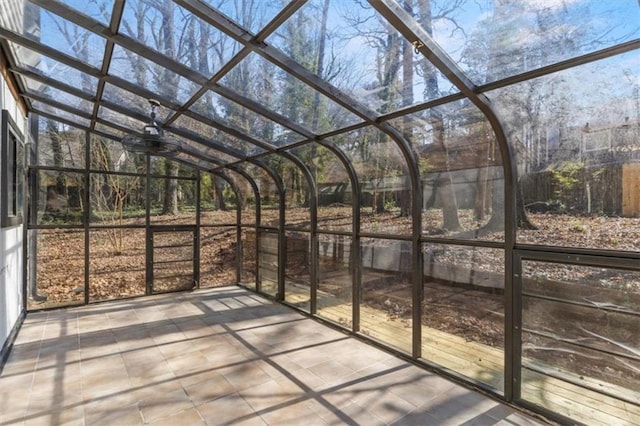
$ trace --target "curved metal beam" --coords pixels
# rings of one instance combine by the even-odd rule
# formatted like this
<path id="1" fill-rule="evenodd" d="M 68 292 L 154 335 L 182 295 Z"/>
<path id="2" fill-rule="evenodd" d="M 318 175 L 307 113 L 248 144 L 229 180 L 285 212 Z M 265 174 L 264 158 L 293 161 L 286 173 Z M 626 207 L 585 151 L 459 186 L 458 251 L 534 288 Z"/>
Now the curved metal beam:
<path id="1" fill-rule="evenodd" d="M 371 5 L 423 55 L 459 89 L 485 116 L 493 129 L 501 153 L 505 183 L 504 200 L 505 268 L 505 305 L 507 306 L 505 314 L 505 398 L 509 401 L 513 399 L 515 387 L 519 386 L 519 379 L 515 360 L 519 358 L 514 348 L 519 338 L 519 327 L 514 323 L 516 315 L 514 308 L 516 295 L 513 288 L 513 275 L 514 267 L 513 260 L 516 226 L 516 197 L 517 171 L 513 153 L 510 147 L 503 127 L 489 100 L 485 95 L 477 93 L 477 88 L 461 69 L 433 39 L 429 33 L 406 11 L 399 4 L 392 0 L 370 0 Z"/>

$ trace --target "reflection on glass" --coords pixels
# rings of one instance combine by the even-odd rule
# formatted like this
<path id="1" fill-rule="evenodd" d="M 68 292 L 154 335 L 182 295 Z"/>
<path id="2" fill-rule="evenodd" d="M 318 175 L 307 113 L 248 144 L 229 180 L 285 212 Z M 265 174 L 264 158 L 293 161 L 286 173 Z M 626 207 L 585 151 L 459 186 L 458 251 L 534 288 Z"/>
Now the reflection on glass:
<path id="1" fill-rule="evenodd" d="M 364 238 L 361 242 L 361 260 L 362 272 L 360 318 L 361 318 L 360 331 L 364 334 L 381 341 L 406 353 L 412 353 L 412 294 L 411 273 L 412 269 L 411 258 L 411 242 L 392 240 Z"/>
<path id="2" fill-rule="evenodd" d="M 364 232 L 407 235 L 411 233 L 411 220 L 410 216 L 412 199 L 411 194 L 411 184 L 405 159 L 396 142 L 387 135 L 372 127 L 368 127 L 331 138 L 331 141 L 344 151 L 355 169 L 359 180 L 361 196 L 360 206 L 361 218 L 361 230 Z M 344 188 L 345 197 L 351 196 L 347 192 L 348 188 Z"/>
<path id="3" fill-rule="evenodd" d="M 286 301 L 294 305 L 307 312 L 310 312 L 310 264 L 311 260 L 310 247 L 310 237 L 309 233 L 303 232 L 291 232 L 287 231 L 285 234 L 286 256 L 285 275 L 285 293 L 284 297 Z"/>
<path id="4" fill-rule="evenodd" d="M 294 77 L 278 68 L 255 53 L 251 53 L 230 71 L 221 81 L 221 85 L 229 88 L 244 96 L 254 100 L 266 108 L 274 111 L 286 117 L 295 123 L 305 127 L 314 133 L 322 133 L 347 126 L 362 121 L 347 110 Z M 297 102 L 282 102 L 276 94 L 284 94 L 286 99 L 295 99 Z"/>
<path id="5" fill-rule="evenodd" d="M 638 162 L 640 150 L 640 108 L 638 98 L 640 91 L 639 52 L 634 51 L 487 93 L 503 120 L 513 151 L 518 153 L 517 162 L 522 199 L 528 221 L 517 229 L 518 242 L 586 248 L 636 251 L 640 232 L 638 217 L 640 210 L 637 183 L 640 172 Z M 527 96 L 535 92 L 541 96 Z"/>
<path id="6" fill-rule="evenodd" d="M 169 70 L 163 66 L 140 56 L 135 53 L 120 46 L 116 45 L 113 52 L 113 56 L 110 64 L 109 73 L 157 94 L 163 98 L 171 102 L 184 103 L 199 89 L 199 85 Z"/>
<path id="7" fill-rule="evenodd" d="M 143 0 L 128 0 L 125 4 L 122 20 L 120 27 L 120 32 L 136 39 L 150 48 L 169 57 L 206 77 L 210 77 L 239 50 L 239 43 L 227 36 L 217 29 L 173 2 L 150 2 Z"/>
<path id="8" fill-rule="evenodd" d="M 111 18 L 111 14 L 115 0 L 94 0 L 90 1 L 66 1 L 65 3 L 69 6 L 76 9 L 81 13 L 98 21 L 107 26 L 109 25 Z"/>
<path id="9" fill-rule="evenodd" d="M 98 121 L 96 121 L 94 128 L 95 131 L 105 135 L 113 136 L 113 139 L 120 139 L 128 133 L 123 132 L 123 131 Z M 100 120 L 102 119 L 97 119 Z"/>
<path id="10" fill-rule="evenodd" d="M 423 201 L 423 218 L 422 231 L 424 235 L 457 239 L 475 239 L 504 240 L 504 185 L 502 161 L 499 147 L 489 122 L 477 108 L 467 100 L 444 105 L 390 121 L 411 143 L 418 158 L 421 176 Z"/>
<path id="11" fill-rule="evenodd" d="M 90 183 L 89 198 L 91 210 L 90 220 L 92 224 L 115 226 L 132 225 L 144 225 L 146 212 L 145 193 L 145 176 L 137 176 L 113 174 L 106 174 L 92 173 L 90 177 Z"/>
<path id="12" fill-rule="evenodd" d="M 276 296 L 278 292 L 278 258 L 279 254 L 278 243 L 278 234 L 274 232 L 265 230 L 259 230 L 258 249 L 258 274 L 257 281 L 261 292 L 271 296 Z"/>
<path id="13" fill-rule="evenodd" d="M 85 63 L 100 70 L 104 54 L 106 40 L 100 36 L 34 4 L 23 0 L 10 5 L 3 5 L 3 11 L 0 15 L 0 26 L 26 37 L 34 41 L 45 45 Z M 57 34 L 54 37 L 40 35 Z"/>
<path id="14" fill-rule="evenodd" d="M 202 0 L 206 3 L 218 10 L 241 26 L 249 30 L 255 34 L 272 19 L 277 15 L 283 7 L 283 2 L 279 0 L 262 0 L 258 2 L 244 2 L 240 5 L 236 2 L 232 1 Z"/>
<path id="15" fill-rule="evenodd" d="M 640 362 L 637 331 L 640 326 L 640 273 L 611 268 L 561 264 L 533 261 L 522 261 L 523 306 L 522 369 L 522 397 L 526 400 L 566 416 L 580 423 L 590 423 L 595 420 L 605 424 L 633 424 L 640 416 L 640 393 L 637 384 L 640 379 Z M 590 400 L 601 401 L 595 406 L 591 405 Z M 614 407 L 626 406 L 623 411 Z M 559 393 L 564 398 L 556 398 Z M 634 402 L 626 403 L 619 400 Z"/>
<path id="16" fill-rule="evenodd" d="M 285 204 L 285 226 L 299 227 L 307 229 L 310 229 L 311 215 L 311 200 L 308 199 L 311 195 L 307 179 L 298 165 L 283 156 L 272 155 L 265 158 L 265 163 L 279 174 L 281 180 L 284 186 Z"/>
<path id="17" fill-rule="evenodd" d="M 211 91 L 207 91 L 193 105 L 190 109 L 206 118 L 220 122 L 256 139 L 270 144 L 276 146 L 282 146 L 302 140 L 302 136 L 271 120 L 257 113 Z"/>
<path id="18" fill-rule="evenodd" d="M 273 44 L 311 72 L 322 78 L 328 79 L 331 83 L 370 108 L 383 114 L 411 105 L 439 98 L 454 91 L 454 87 L 422 54 L 415 54 L 413 45 L 390 26 L 388 22 L 366 3 L 358 0 L 344 0 L 329 2 L 322 0 L 311 0 L 284 23 L 267 41 Z M 291 39 L 313 40 L 303 47 L 292 46 Z M 324 51 L 319 51 L 318 46 L 324 46 Z M 323 58 L 322 64 L 316 58 Z"/>
<path id="19" fill-rule="evenodd" d="M 83 212 L 84 212 L 82 196 L 84 189 L 84 178 L 83 173 L 55 172 L 54 171 L 38 171 L 38 192 L 37 205 L 38 209 L 37 218 L 37 225 L 81 225 L 84 221 Z"/>
<path id="20" fill-rule="evenodd" d="M 91 135 L 90 142 L 90 169 L 95 170 L 101 170 L 117 172 L 138 173 L 144 173 L 146 169 L 146 158 L 144 154 L 134 153 L 125 149 L 121 143 L 112 140 Z"/>
<path id="21" fill-rule="evenodd" d="M 210 161 L 210 166 L 205 168 L 205 170 L 220 164 L 232 163 L 238 161 L 239 158 L 223 152 L 218 149 L 208 146 L 202 143 L 187 138 L 170 131 L 165 131 L 165 135 L 169 136 L 179 141 L 181 145 L 180 151 L 187 153 L 193 153 L 197 154 L 198 158 L 204 157 L 205 161 Z"/>
<path id="22" fill-rule="evenodd" d="M 244 228 L 242 231 L 242 269 L 241 280 L 242 284 L 252 289 L 256 289 L 257 276 L 256 273 L 257 269 L 256 260 L 256 234 L 255 229 L 249 228 Z"/>
<path id="23" fill-rule="evenodd" d="M 423 299 L 422 304 L 422 358 L 474 380 L 502 392 L 504 384 L 504 251 L 497 249 L 434 244 L 424 244 L 422 249 L 424 257 Z"/>
<path id="24" fill-rule="evenodd" d="M 98 117 L 108 122 L 114 123 L 117 126 L 130 129 L 132 132 L 136 132 L 141 133 L 147 123 L 137 119 L 113 110 L 103 106 L 100 106 L 98 110 Z"/>
<path id="25" fill-rule="evenodd" d="M 56 230 L 37 230 L 38 261 L 36 263 L 36 281 L 38 294 L 46 296 L 46 301 L 38 303 L 29 298 L 28 305 L 29 309 L 39 309 L 71 304 L 80 304 L 84 302 L 84 252 L 85 248 L 83 231 L 54 229 Z"/>
<path id="26" fill-rule="evenodd" d="M 564 60 L 589 53 L 637 38 L 640 13 L 637 2 L 633 0 L 621 0 L 614 2 L 573 1 L 569 2 L 524 1 L 514 2 L 479 2 L 472 0 L 464 0 L 442 13 L 433 9 L 426 15 L 421 10 L 416 15 L 425 17 L 420 23 L 427 32 L 432 27 L 434 38 L 477 84 L 486 83 L 549 65 Z"/>
<path id="27" fill-rule="evenodd" d="M 247 167 L 247 171 L 250 177 L 253 178 L 259 189 L 261 214 L 260 221 L 260 225 L 265 226 L 279 226 L 280 213 L 279 208 L 280 197 L 278 189 L 274 181 L 271 177 L 263 168 L 252 165 Z"/>
<path id="28" fill-rule="evenodd" d="M 18 66 L 25 69 L 66 84 L 82 91 L 90 95 L 94 95 L 97 87 L 98 79 L 60 62 L 20 45 L 10 42 L 8 42 Z"/>
<path id="29" fill-rule="evenodd" d="M 85 165 L 85 132 L 65 124 L 44 117 L 40 117 L 38 123 L 38 138 L 37 142 L 38 152 L 38 165 L 82 169 Z"/>
<path id="30" fill-rule="evenodd" d="M 31 100 L 31 105 L 35 112 L 40 112 L 48 114 L 57 118 L 60 118 L 71 122 L 80 127 L 88 128 L 90 124 L 90 120 L 70 112 L 52 106 L 41 101 Z M 79 110 L 78 113 L 82 113 Z"/>
<path id="31" fill-rule="evenodd" d="M 318 203 L 318 229 L 323 230 L 344 231 L 349 232 L 352 228 L 352 208 L 353 196 L 349 179 L 345 167 L 336 155 L 323 146 L 316 143 L 311 143 L 291 150 L 308 168 L 317 181 Z"/>
<path id="32" fill-rule="evenodd" d="M 323 317 L 340 324 L 348 328 L 352 328 L 352 311 L 353 275 L 355 267 L 351 253 L 352 241 L 350 237 L 340 235 L 318 234 L 319 246 L 318 269 L 317 314 Z"/>
<path id="33" fill-rule="evenodd" d="M 104 99 L 116 105 L 120 106 L 144 116 L 149 116 L 151 110 L 150 108 L 149 99 L 131 92 L 109 83 L 106 83 L 104 87 L 103 96 Z M 163 105 L 155 109 L 156 119 L 157 123 L 162 123 L 168 118 L 174 114 L 173 110 Z"/>
<path id="34" fill-rule="evenodd" d="M 192 132 L 208 140 L 214 141 L 219 144 L 237 152 L 241 152 L 245 154 L 259 154 L 265 150 L 252 143 L 235 137 L 230 134 L 220 130 L 203 122 L 187 116 L 185 115 L 180 115 L 174 122 L 175 127 L 181 128 Z"/>
<path id="35" fill-rule="evenodd" d="M 207 227 L 205 226 L 200 228 L 200 277 L 199 286 L 202 288 L 216 287 L 235 284 L 237 280 L 237 265 L 236 254 L 237 240 L 235 227 Z"/>
<path id="36" fill-rule="evenodd" d="M 145 241 L 145 229 L 106 228 L 108 229 L 89 230 L 90 245 L 89 252 L 89 291 L 90 301 L 95 301 L 144 295 L 146 291 L 145 271 L 146 259 L 146 246 L 140 242 Z"/>
<path id="37" fill-rule="evenodd" d="M 27 77 L 21 77 L 27 89 L 27 93 L 37 95 L 48 99 L 52 101 L 57 102 L 86 113 L 91 114 L 93 110 L 93 103 L 84 99 L 78 97 L 66 92 Z"/>
<path id="38" fill-rule="evenodd" d="M 242 225 L 256 225 L 256 205 L 255 194 L 252 187 L 247 179 L 239 173 L 231 170 L 225 171 L 226 176 L 234 182 L 235 186 L 239 192 L 239 200 L 241 211 L 241 221 Z"/>

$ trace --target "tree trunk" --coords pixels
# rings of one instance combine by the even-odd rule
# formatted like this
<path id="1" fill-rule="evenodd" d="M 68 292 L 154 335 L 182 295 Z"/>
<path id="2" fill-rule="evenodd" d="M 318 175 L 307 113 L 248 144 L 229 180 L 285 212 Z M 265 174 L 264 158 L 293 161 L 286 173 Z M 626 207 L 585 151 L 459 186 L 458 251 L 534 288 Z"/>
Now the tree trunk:
<path id="1" fill-rule="evenodd" d="M 165 179 L 164 198 L 162 214 L 165 215 L 178 215 L 178 181 L 174 178 L 170 178 L 170 176 L 176 176 L 179 168 L 177 163 L 167 160 L 165 163 L 165 171 L 167 178 Z"/>
<path id="2" fill-rule="evenodd" d="M 433 108 L 430 113 L 430 121 L 433 131 L 433 136 L 434 144 L 440 148 L 444 157 L 445 170 L 439 178 L 437 195 L 443 212 L 443 228 L 449 231 L 458 231 L 461 227 L 459 221 L 458 214 L 457 201 L 453 187 L 449 164 L 448 151 L 445 143 L 444 130 L 444 124 L 441 115 Z M 423 73 L 428 99 L 436 99 L 439 95 L 439 91 L 437 79 L 437 70 L 426 58 L 422 60 Z M 431 0 L 419 0 L 419 20 L 429 35 L 433 37 L 432 23 L 431 4 Z"/>
<path id="3" fill-rule="evenodd" d="M 215 194 L 215 207 L 222 211 L 226 211 L 227 209 L 226 203 L 224 199 L 223 190 L 223 184 L 220 178 L 212 174 L 212 178 Z"/>

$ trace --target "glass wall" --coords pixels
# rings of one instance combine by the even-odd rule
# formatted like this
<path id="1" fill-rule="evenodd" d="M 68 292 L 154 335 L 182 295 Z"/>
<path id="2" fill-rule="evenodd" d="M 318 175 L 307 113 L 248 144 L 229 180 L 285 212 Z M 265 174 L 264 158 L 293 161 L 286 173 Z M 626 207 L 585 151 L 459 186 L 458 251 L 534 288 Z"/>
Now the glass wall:
<path id="1" fill-rule="evenodd" d="M 407 241 L 385 239 L 363 238 L 361 244 L 361 262 L 362 272 L 360 318 L 360 331 L 364 334 L 398 349 L 406 353 L 412 353 L 413 334 L 412 329 L 413 319 L 412 315 L 413 309 L 411 274 L 412 269 L 411 258 L 411 244 Z"/>
<path id="2" fill-rule="evenodd" d="M 350 330 L 353 326 L 353 281 L 356 268 L 353 250 L 352 238 L 343 235 L 319 233 L 318 237 L 319 241 L 318 268 L 317 315 L 342 325 Z"/>
<path id="3" fill-rule="evenodd" d="M 422 355 L 424 359 L 500 391 L 504 389 L 504 321 L 505 311 L 504 288 L 504 250 L 434 243 L 422 245 L 424 264 L 422 315 Z"/>
<path id="4" fill-rule="evenodd" d="M 521 373 L 522 377 L 522 399 L 568 417 L 577 422 L 632 423 L 640 419 L 640 412 L 635 408 L 640 402 L 640 394 L 637 384 L 640 379 L 640 361 L 637 331 L 640 324 L 640 273 L 616 268 L 522 260 L 522 282 L 523 300 Z M 611 408 L 602 411 L 589 409 L 590 400 Z M 564 402 L 565 395 L 573 395 L 571 405 Z"/>
<path id="5" fill-rule="evenodd" d="M 102 9 L 92 2 L 25 2 L 24 22 L 0 20 L 6 39 L 0 46 L 21 97 L 37 122 L 37 145 L 30 171 L 30 227 L 37 235 L 37 292 L 48 296 L 45 302 L 29 301 L 29 308 L 76 304 L 192 287 L 240 283 L 480 386 L 504 400 L 557 416 L 558 422 L 640 423 L 640 400 L 633 385 L 638 381 L 637 298 L 640 251 L 640 8 L 637 1 L 359 1 L 254 2 L 237 9 L 231 2 L 205 2 L 229 19 L 169 0 L 160 8 L 141 0 L 118 2 L 105 0 Z M 140 133 L 152 118 L 180 149 L 164 157 L 126 152 L 119 141 L 125 134 Z M 153 287 L 163 265 L 174 265 L 180 280 Z M 295 155 L 311 174 L 311 184 L 289 155 Z M 149 97 L 160 103 L 153 118 L 148 116 Z M 117 26 L 118 37 L 106 42 L 109 25 Z M 175 14 L 174 27 L 159 24 Z"/>

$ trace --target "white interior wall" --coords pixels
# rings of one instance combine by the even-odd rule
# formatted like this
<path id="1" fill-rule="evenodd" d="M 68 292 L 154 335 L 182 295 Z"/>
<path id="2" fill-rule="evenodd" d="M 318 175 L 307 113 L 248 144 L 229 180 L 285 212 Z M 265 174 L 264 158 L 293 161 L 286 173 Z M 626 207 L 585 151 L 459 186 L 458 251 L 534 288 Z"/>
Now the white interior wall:
<path id="1" fill-rule="evenodd" d="M 15 327 L 23 312 L 23 298 L 24 298 L 22 282 L 23 278 L 23 224 L 11 227 L 0 228 L 0 348 L 4 348 L 8 338 Z M 8 110 L 11 116 L 24 136 L 26 121 L 10 91 L 4 78 L 0 75 L 0 108 Z"/>

